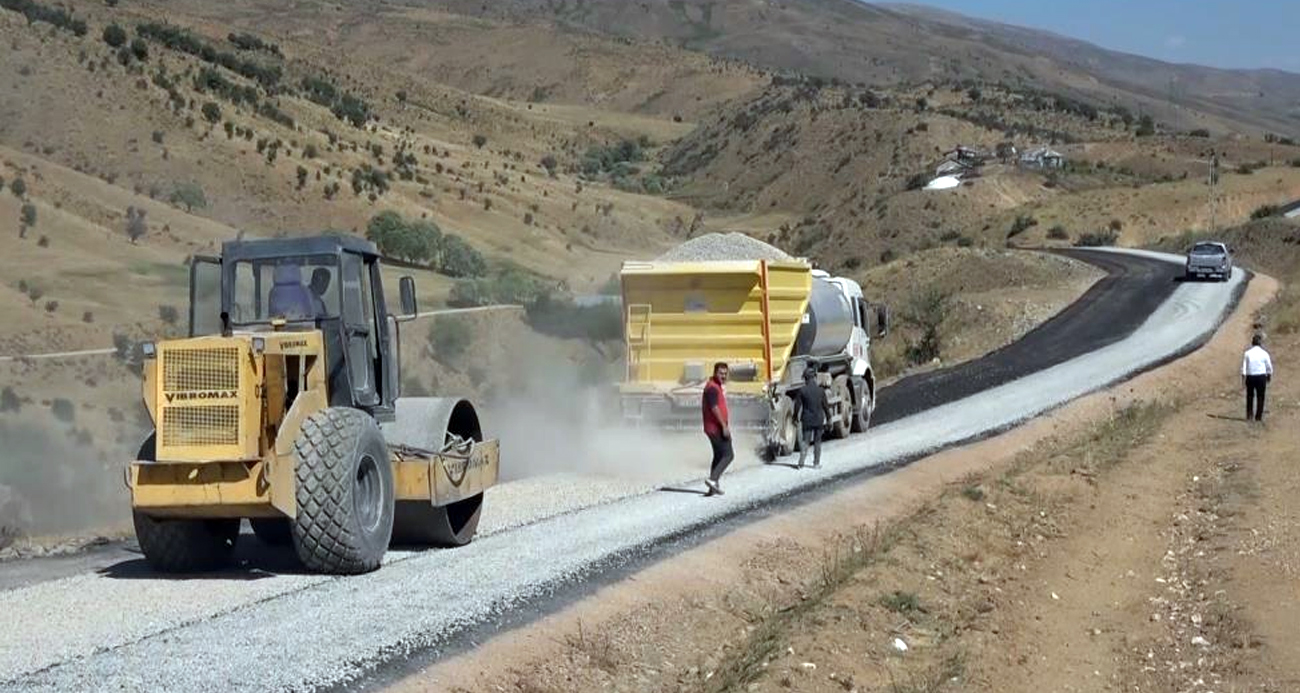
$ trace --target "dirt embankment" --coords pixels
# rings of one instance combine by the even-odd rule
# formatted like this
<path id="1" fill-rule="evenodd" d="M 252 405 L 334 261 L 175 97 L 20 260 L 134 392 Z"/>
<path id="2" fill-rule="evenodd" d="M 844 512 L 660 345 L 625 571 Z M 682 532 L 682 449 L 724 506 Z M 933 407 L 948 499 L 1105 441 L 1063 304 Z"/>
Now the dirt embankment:
<path id="1" fill-rule="evenodd" d="M 1299 385 L 1279 381 L 1266 426 L 1241 421 L 1236 365 L 1257 311 L 1274 289 L 1271 280 L 1261 276 L 1251 286 L 1240 310 L 1206 349 L 1109 391 L 1093 395 L 1001 437 L 942 454 L 744 528 L 664 562 L 530 627 L 515 631 L 398 684 L 401 690 L 867 691 L 872 690 L 1291 690 L 1296 684 L 1294 578 L 1300 555 L 1300 508 L 1288 460 L 1294 458 Z M 1300 347 L 1300 340 L 1285 336 L 1274 345 L 1275 355 Z"/>

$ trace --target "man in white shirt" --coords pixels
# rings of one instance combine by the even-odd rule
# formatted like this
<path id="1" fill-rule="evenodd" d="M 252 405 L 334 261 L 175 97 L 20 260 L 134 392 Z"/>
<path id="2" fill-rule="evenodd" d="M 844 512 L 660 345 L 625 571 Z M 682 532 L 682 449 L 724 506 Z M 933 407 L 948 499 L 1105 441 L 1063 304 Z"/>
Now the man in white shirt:
<path id="1" fill-rule="evenodd" d="M 1261 345 L 1263 338 L 1259 335 L 1255 335 L 1252 339 L 1252 346 L 1244 353 L 1242 368 L 1243 381 L 1246 391 L 1246 417 L 1249 421 L 1253 417 L 1255 421 L 1262 421 L 1266 389 L 1273 374 L 1273 366 L 1270 355 Z"/>

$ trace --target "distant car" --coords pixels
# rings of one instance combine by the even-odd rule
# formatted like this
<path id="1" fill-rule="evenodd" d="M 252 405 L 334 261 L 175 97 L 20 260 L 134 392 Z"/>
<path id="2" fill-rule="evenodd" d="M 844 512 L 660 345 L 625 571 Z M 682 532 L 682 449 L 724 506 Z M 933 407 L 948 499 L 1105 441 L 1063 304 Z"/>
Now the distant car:
<path id="1" fill-rule="evenodd" d="M 1229 249 L 1226 244 L 1219 242 L 1198 242 L 1191 248 L 1186 257 L 1185 277 L 1189 280 L 1205 277 L 1213 277 L 1221 281 L 1227 281 L 1232 271 L 1232 261 Z"/>

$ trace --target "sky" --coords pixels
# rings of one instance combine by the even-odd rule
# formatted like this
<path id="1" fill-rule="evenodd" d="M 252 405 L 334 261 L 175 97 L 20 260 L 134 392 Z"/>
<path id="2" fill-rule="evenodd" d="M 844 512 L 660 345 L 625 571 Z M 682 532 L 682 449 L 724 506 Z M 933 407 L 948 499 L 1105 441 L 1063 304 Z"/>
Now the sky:
<path id="1" fill-rule="evenodd" d="M 1010 24 L 1045 29 L 1112 49 L 1170 61 L 1233 68 L 1274 68 L 1300 73 L 1300 0 L 1128 0 L 911 0 L 922 4 Z"/>

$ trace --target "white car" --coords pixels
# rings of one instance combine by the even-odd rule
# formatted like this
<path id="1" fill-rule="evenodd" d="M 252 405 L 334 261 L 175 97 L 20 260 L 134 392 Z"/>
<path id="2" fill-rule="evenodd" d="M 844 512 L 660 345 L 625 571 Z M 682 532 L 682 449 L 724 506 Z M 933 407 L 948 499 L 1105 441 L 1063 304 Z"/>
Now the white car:
<path id="1" fill-rule="evenodd" d="M 1221 281 L 1227 281 L 1231 274 L 1233 264 L 1228 246 L 1220 242 L 1198 242 L 1188 252 L 1186 258 L 1185 279 L 1190 280 L 1205 277 L 1213 277 Z"/>

